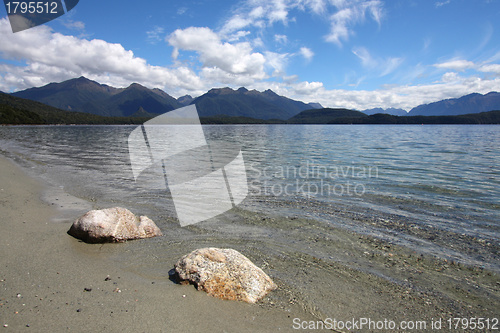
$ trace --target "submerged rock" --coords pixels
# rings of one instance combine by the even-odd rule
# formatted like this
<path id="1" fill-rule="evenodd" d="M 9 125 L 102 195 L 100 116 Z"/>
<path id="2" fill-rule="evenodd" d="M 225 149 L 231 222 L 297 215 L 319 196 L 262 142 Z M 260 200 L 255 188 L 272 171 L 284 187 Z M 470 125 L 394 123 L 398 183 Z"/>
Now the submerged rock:
<path id="1" fill-rule="evenodd" d="M 75 221 L 68 232 L 72 236 L 89 243 L 118 242 L 129 240 L 153 237 L 162 235 L 161 231 L 152 220 L 145 216 L 137 217 L 127 209 L 118 207 L 99 210 L 91 210 Z"/>
<path id="2" fill-rule="evenodd" d="M 194 284 L 198 290 L 204 290 L 210 295 L 218 298 L 230 300 L 241 300 L 250 303 L 254 303 L 264 297 L 268 292 L 277 288 L 277 285 L 272 281 L 270 277 L 243 255 L 237 251 L 232 249 L 203 248 L 194 251 L 178 260 L 175 266 L 175 271 L 178 278 L 181 282 L 189 282 Z"/>

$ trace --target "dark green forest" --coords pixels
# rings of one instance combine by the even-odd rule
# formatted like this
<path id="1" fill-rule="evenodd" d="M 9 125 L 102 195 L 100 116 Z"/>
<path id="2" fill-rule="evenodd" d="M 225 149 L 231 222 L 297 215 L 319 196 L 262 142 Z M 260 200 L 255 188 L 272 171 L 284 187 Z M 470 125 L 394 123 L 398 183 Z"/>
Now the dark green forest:
<path id="1" fill-rule="evenodd" d="M 145 117 L 105 117 L 86 113 L 66 111 L 37 102 L 12 96 L 4 93 L 0 93 L 0 124 L 17 125 L 31 125 L 36 124 L 40 125 L 49 124 L 140 124 L 151 118 Z"/>
<path id="2" fill-rule="evenodd" d="M 375 114 L 370 116 L 353 118 L 345 117 L 337 118 L 328 122 L 330 124 L 400 124 L 404 125 L 439 124 L 500 124 L 500 111 L 490 111 L 488 112 L 474 113 L 462 115 L 450 116 L 396 116 L 385 114 Z"/>

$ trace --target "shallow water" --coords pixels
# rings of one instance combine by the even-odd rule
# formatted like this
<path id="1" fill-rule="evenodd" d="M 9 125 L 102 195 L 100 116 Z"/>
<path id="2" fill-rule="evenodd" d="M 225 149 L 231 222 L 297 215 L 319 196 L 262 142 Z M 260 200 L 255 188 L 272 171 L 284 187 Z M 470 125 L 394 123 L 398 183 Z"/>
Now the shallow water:
<path id="1" fill-rule="evenodd" d="M 308 217 L 362 233 L 390 240 L 419 251 L 500 270 L 499 258 L 492 254 L 482 253 L 478 255 L 464 247 L 460 235 L 498 246 L 500 241 L 500 126 L 412 126 L 258 125 L 242 126 L 203 126 L 208 143 L 221 140 L 242 145 L 250 194 L 239 208 L 280 217 L 289 216 Z M 3 152 L 17 157 L 37 175 L 74 196 L 84 199 L 97 208 L 121 205 L 141 214 L 149 215 L 163 228 L 174 228 L 180 238 L 187 232 L 179 228 L 170 194 L 161 178 L 140 178 L 135 182 L 131 171 L 127 139 L 135 126 L 21 126 L 0 128 L 0 144 Z M 225 225 L 216 230 L 222 239 L 228 231 L 244 237 L 244 229 L 233 231 L 231 226 Z M 443 244 L 443 237 L 432 237 L 431 233 L 449 236 Z M 260 228 L 253 226 L 252 232 L 260 233 Z M 425 234 L 407 230 L 426 230 Z M 204 222 L 198 228 L 202 228 L 210 222 Z"/>

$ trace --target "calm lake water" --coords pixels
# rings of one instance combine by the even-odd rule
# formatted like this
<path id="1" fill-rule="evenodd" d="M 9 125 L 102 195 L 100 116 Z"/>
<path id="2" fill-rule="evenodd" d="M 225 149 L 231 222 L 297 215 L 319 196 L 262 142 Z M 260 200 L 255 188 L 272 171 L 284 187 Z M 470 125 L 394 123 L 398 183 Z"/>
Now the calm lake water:
<path id="1" fill-rule="evenodd" d="M 308 217 L 338 227 L 381 238 L 406 246 L 416 251 L 477 265 L 500 271 L 500 262 L 497 251 L 500 244 L 500 126 L 436 125 L 426 126 L 268 125 L 217 126 L 203 126 L 207 140 L 225 140 L 241 145 L 247 173 L 250 194 L 239 207 L 246 211 L 281 217 Z M 127 143 L 128 136 L 137 126 L 23 126 L 19 127 L 0 127 L 0 152 L 15 159 L 33 173 L 70 194 L 87 201 L 95 208 L 124 206 L 139 214 L 149 216 L 173 238 L 206 237 L 208 232 L 211 238 L 222 239 L 226 237 L 270 237 L 264 226 L 239 224 L 240 228 L 212 221 L 198 223 L 195 228 L 180 228 L 165 182 L 135 181 L 131 169 Z M 479 250 L 473 245 L 464 244 L 464 239 L 473 239 L 490 247 Z M 294 244 L 294 234 L 290 232 L 289 244 Z M 212 220 L 223 221 L 224 215 Z"/>

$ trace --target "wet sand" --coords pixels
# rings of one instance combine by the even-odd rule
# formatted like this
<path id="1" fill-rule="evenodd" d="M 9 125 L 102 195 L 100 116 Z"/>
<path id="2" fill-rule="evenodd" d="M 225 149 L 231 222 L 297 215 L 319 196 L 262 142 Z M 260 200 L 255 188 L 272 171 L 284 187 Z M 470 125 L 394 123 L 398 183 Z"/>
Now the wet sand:
<path id="1" fill-rule="evenodd" d="M 0 331 L 75 332 L 209 332 L 296 332 L 296 328 L 318 328 L 317 319 L 330 323 L 332 318 L 344 322 L 365 318 L 374 321 L 425 321 L 429 331 L 432 321 L 441 320 L 445 332 L 448 318 L 499 318 L 500 300 L 500 280 L 497 274 L 478 267 L 465 266 L 433 257 L 419 255 L 408 249 L 373 238 L 333 227 L 327 229 L 319 222 L 291 217 L 273 217 L 237 209 L 218 222 L 226 228 L 244 219 L 246 227 L 257 225 L 265 237 L 266 229 L 272 230 L 273 240 L 257 235 L 260 242 L 238 240 L 239 229 L 235 229 L 234 238 L 224 240 L 208 237 L 198 240 L 178 240 L 173 237 L 162 239 L 163 247 L 151 247 L 151 251 L 133 251 L 159 240 L 142 240 L 119 244 L 92 245 L 83 243 L 66 234 L 74 218 L 59 213 L 55 206 L 71 207 L 75 218 L 89 207 L 72 197 L 43 197 L 44 184 L 25 175 L 24 171 L 5 158 L 0 158 L 0 210 L 2 214 L 0 240 Z M 180 256 L 202 246 L 233 247 L 246 255 L 271 276 L 280 287 L 257 305 L 214 299 L 190 286 L 178 285 L 169 280 L 168 272 Z M 307 236 L 293 238 L 303 246 L 287 245 L 289 232 Z M 189 228 L 201 230 L 205 225 L 212 230 L 214 225 L 200 224 Z M 260 250 L 267 242 L 273 242 L 271 249 Z M 346 332 L 345 327 L 335 331 Z M 366 328 L 355 331 L 373 331 Z M 399 330 L 381 329 L 386 332 Z"/>
<path id="2" fill-rule="evenodd" d="M 31 331 L 36 332 L 189 332 L 266 332 L 285 331 L 291 328 L 293 316 L 314 319 L 297 305 L 291 305 L 285 309 L 274 307 L 269 300 L 259 305 L 218 300 L 197 291 L 193 287 L 178 285 L 169 280 L 168 275 L 149 280 L 109 263 L 108 254 L 123 249 L 122 244 L 89 245 L 79 241 L 66 234 L 72 221 L 61 222 L 57 217 L 58 211 L 53 207 L 59 202 L 47 203 L 41 200 L 42 184 L 30 178 L 19 168 L 4 158 L 0 158 L 0 209 L 2 217 L 0 221 L 0 331 L 11 332 Z M 178 258 L 171 258 L 165 270 L 171 269 Z"/>

